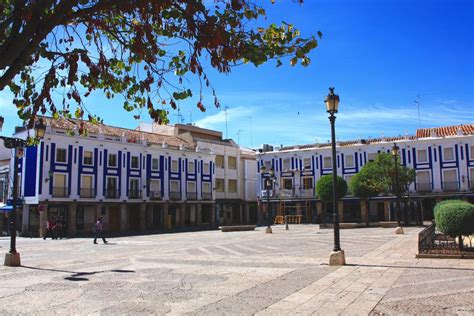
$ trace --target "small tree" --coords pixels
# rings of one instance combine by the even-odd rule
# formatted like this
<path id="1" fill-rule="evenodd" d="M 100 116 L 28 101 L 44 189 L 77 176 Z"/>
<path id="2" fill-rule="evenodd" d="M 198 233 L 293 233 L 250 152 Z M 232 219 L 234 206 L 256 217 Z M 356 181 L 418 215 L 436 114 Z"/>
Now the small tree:
<path id="1" fill-rule="evenodd" d="M 318 198 L 325 202 L 332 202 L 333 188 L 332 179 L 333 181 L 333 177 L 332 173 L 321 177 L 316 184 L 316 194 Z M 336 199 L 339 200 L 347 194 L 347 184 L 345 180 L 341 177 L 337 175 L 336 182 Z M 333 208 L 335 207 L 333 204 Z"/>
<path id="2" fill-rule="evenodd" d="M 366 206 L 367 212 L 367 216 L 366 220 L 368 225 L 369 219 L 368 215 L 369 209 L 369 202 L 370 198 L 374 197 L 379 195 L 382 190 L 381 183 L 377 178 L 381 175 L 378 171 L 377 165 L 370 161 L 367 165 L 362 168 L 360 172 L 355 175 L 351 180 L 350 185 L 350 190 L 354 196 L 359 197 Z"/>
<path id="3" fill-rule="evenodd" d="M 474 205 L 463 201 L 445 201 L 436 205 L 435 218 L 436 225 L 441 232 L 452 237 L 458 237 L 459 243 L 459 247 L 462 248 L 462 241 L 463 243 L 462 235 L 468 236 L 469 235 L 474 234 Z"/>

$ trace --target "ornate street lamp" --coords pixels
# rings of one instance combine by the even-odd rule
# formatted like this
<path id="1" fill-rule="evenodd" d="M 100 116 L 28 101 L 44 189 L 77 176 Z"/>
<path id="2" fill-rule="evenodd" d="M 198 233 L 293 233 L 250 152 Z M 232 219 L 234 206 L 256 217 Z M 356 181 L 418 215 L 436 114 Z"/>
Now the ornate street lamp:
<path id="1" fill-rule="evenodd" d="M 397 212 L 397 221 L 398 226 L 396 229 L 395 233 L 398 234 L 403 234 L 403 228 L 401 222 L 401 216 L 400 195 L 399 181 L 398 172 L 398 167 L 399 147 L 394 142 L 394 146 L 392 148 L 391 153 L 394 159 L 395 175 L 395 182 L 394 180 L 396 198 L 397 200 L 396 204 Z"/>
<path id="2" fill-rule="evenodd" d="M 275 178 L 274 175 L 274 171 L 273 166 L 267 174 L 266 169 L 266 168 L 263 164 L 260 170 L 261 175 L 264 181 L 264 189 L 266 189 L 267 201 L 267 227 L 265 232 L 268 233 L 272 233 L 271 224 L 270 203 L 270 190 L 273 189 L 273 182 Z"/>
<path id="3" fill-rule="evenodd" d="M 18 171 L 19 159 L 23 152 L 23 148 L 28 145 L 27 141 L 22 139 L 0 136 L 0 137 L 4 142 L 4 146 L 9 149 L 14 149 L 15 151 L 14 159 L 13 178 L 12 201 L 12 210 L 10 214 L 10 248 L 9 253 L 5 254 L 4 266 L 20 266 L 20 254 L 16 250 L 16 231 L 17 227 L 16 222 L 16 211 L 18 196 Z M 43 138 L 45 133 L 46 128 L 41 119 L 35 126 L 35 135 L 37 139 Z M 0 116 L 0 131 L 3 129 L 4 118 Z"/>
<path id="4" fill-rule="evenodd" d="M 333 251 L 330 256 L 329 265 L 345 265 L 345 256 L 343 251 L 340 246 L 340 233 L 338 212 L 337 197 L 337 177 L 336 154 L 335 129 L 335 122 L 336 118 L 334 114 L 338 112 L 338 107 L 340 99 L 338 95 L 334 94 L 334 87 L 330 87 L 329 90 L 330 90 L 329 94 L 325 98 L 326 109 L 329 114 L 329 118 L 331 126 L 331 134 L 332 156 L 332 173 L 333 177 L 332 181 L 333 187 L 333 194 L 332 198 L 333 212 L 334 240 L 334 246 Z"/>

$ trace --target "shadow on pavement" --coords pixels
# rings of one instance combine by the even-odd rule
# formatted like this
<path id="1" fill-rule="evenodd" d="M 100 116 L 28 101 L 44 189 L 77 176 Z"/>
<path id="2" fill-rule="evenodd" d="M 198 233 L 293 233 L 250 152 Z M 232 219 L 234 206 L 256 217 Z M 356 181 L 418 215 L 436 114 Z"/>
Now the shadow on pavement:
<path id="1" fill-rule="evenodd" d="M 21 267 L 29 269 L 47 271 L 69 273 L 72 275 L 63 279 L 70 281 L 89 281 L 89 279 L 83 276 L 86 276 L 93 275 L 106 272 L 123 273 L 135 273 L 135 271 L 133 270 L 116 269 L 99 271 L 87 272 L 78 272 L 65 270 L 55 269 L 43 268 L 27 266 L 22 265 Z"/>

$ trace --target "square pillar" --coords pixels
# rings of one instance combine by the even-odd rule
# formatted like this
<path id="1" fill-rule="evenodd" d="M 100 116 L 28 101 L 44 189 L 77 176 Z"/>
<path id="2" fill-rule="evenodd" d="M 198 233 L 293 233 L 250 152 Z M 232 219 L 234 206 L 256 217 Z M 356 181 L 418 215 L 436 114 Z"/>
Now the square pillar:
<path id="1" fill-rule="evenodd" d="M 127 232 L 128 228 L 128 222 L 127 209 L 126 204 L 121 204 L 120 207 L 120 221 L 121 219 L 120 228 L 120 232 Z"/>
<path id="2" fill-rule="evenodd" d="M 190 221 L 190 225 L 192 226 L 196 226 L 196 215 L 197 211 L 196 209 L 196 205 L 191 205 Z"/>
<path id="3" fill-rule="evenodd" d="M 202 224 L 202 204 L 198 204 L 196 207 L 196 225 L 199 226 Z"/>
<path id="4" fill-rule="evenodd" d="M 212 204 L 211 211 L 211 221 L 210 221 L 211 223 L 209 224 L 214 225 L 216 224 L 216 217 L 215 208 L 215 204 Z"/>
<path id="5" fill-rule="evenodd" d="M 47 213 L 48 205 L 46 204 L 41 204 L 39 207 L 40 210 L 43 210 L 39 212 L 39 237 L 43 238 L 46 234 L 46 229 Z"/>
<path id="6" fill-rule="evenodd" d="M 384 216 L 385 221 L 389 221 L 391 220 L 390 217 L 390 212 L 389 203 L 388 201 L 384 201 Z"/>
<path id="7" fill-rule="evenodd" d="M 139 215 L 138 213 L 140 225 L 140 231 L 145 231 L 146 229 L 146 204 L 144 203 L 143 202 L 140 206 Z"/>
<path id="8" fill-rule="evenodd" d="M 69 236 L 74 236 L 76 233 L 76 212 L 77 204 L 75 203 L 73 203 L 69 205 L 68 215 L 67 226 L 67 231 Z"/>

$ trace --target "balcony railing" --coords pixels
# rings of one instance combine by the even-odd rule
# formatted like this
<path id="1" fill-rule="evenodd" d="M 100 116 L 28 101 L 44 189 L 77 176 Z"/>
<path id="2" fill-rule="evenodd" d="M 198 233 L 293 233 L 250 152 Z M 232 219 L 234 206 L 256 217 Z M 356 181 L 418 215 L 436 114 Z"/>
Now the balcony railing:
<path id="1" fill-rule="evenodd" d="M 416 184 L 416 191 L 420 193 L 426 192 L 430 192 L 432 191 L 432 187 L 430 182 L 419 182 L 417 183 Z"/>
<path id="2" fill-rule="evenodd" d="M 197 200 L 197 193 L 195 192 L 187 192 L 186 195 L 187 200 Z"/>
<path id="3" fill-rule="evenodd" d="M 106 189 L 105 196 L 106 198 L 111 199 L 116 199 L 120 198 L 120 190 L 115 189 L 111 188 L 110 189 Z"/>
<path id="4" fill-rule="evenodd" d="M 442 185 L 442 190 L 445 192 L 449 192 L 458 191 L 459 189 L 459 182 L 453 181 L 455 182 L 449 181 L 447 182 L 443 182 Z"/>
<path id="5" fill-rule="evenodd" d="M 158 200 L 162 198 L 161 191 L 150 191 L 149 193 L 150 199 L 154 200 Z"/>
<path id="6" fill-rule="evenodd" d="M 80 191 L 80 197 L 83 198 L 95 198 L 96 194 L 96 193 L 95 189 L 89 188 L 81 188 Z"/>
<path id="7" fill-rule="evenodd" d="M 208 192 L 202 192 L 202 199 L 205 200 L 212 200 L 212 193 Z"/>
<path id="8" fill-rule="evenodd" d="M 174 200 L 174 201 L 182 199 L 181 198 L 181 192 L 177 191 L 170 191 L 169 194 L 170 200 Z"/>
<path id="9" fill-rule="evenodd" d="M 128 193 L 128 197 L 131 199 L 140 199 L 142 196 L 142 192 L 141 190 L 137 190 L 133 189 L 135 190 L 129 190 Z"/>
<path id="10" fill-rule="evenodd" d="M 300 197 L 313 197 L 314 195 L 314 190 L 312 189 L 300 189 Z"/>
<path id="11" fill-rule="evenodd" d="M 69 195 L 68 192 L 68 188 L 66 187 L 53 187 L 52 197 L 67 197 Z"/>
<path id="12" fill-rule="evenodd" d="M 283 197 L 293 197 L 294 195 L 294 190 L 292 189 L 284 189 L 280 190 L 280 195 Z"/>

